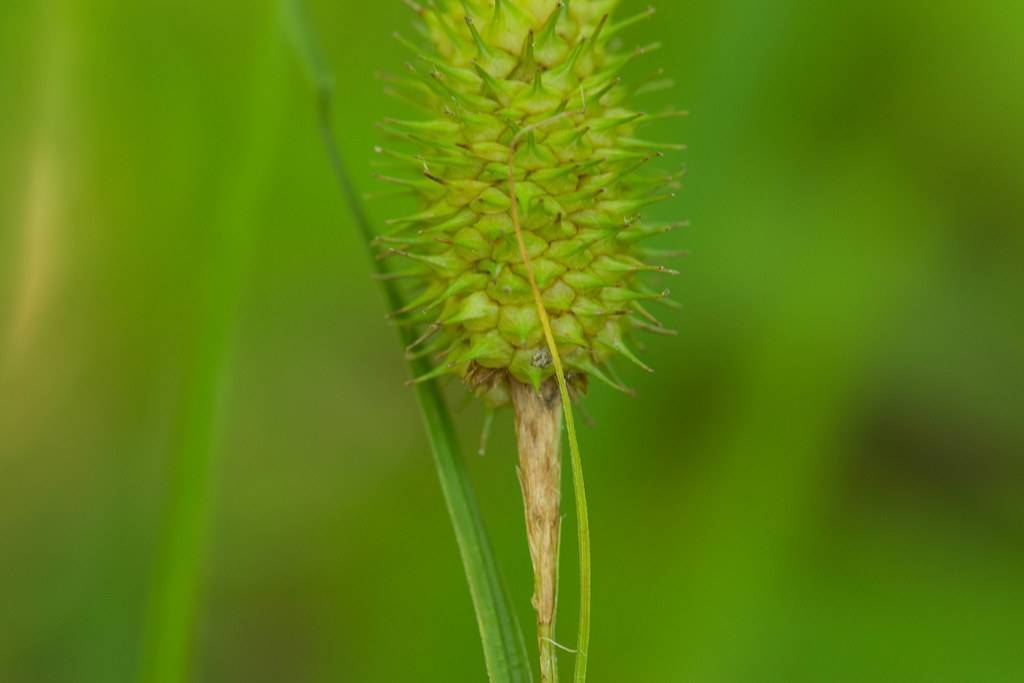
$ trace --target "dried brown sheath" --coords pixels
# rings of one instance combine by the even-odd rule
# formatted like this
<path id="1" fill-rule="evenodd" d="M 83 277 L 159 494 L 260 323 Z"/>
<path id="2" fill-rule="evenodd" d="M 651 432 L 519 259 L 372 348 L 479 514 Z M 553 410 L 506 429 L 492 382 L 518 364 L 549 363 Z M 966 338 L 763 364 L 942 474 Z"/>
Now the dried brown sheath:
<path id="1" fill-rule="evenodd" d="M 541 682 L 546 683 L 556 680 L 556 658 L 551 638 L 555 618 L 560 511 L 561 465 L 560 441 L 562 419 L 561 400 L 557 385 L 554 381 L 545 382 L 539 390 L 510 378 L 509 387 L 514 410 L 519 459 L 518 473 L 523 496 L 528 543 L 534 572 L 534 593 L 532 601 L 537 617 L 538 644 L 541 662 Z"/>

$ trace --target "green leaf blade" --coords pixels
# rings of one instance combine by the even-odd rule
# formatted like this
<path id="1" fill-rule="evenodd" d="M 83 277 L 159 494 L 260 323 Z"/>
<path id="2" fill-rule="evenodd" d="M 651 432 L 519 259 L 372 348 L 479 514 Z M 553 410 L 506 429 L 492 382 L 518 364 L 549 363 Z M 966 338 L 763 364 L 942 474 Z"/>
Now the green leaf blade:
<path id="1" fill-rule="evenodd" d="M 415 390 L 446 504 L 455 534 L 478 623 L 489 680 L 493 683 L 532 683 L 533 677 L 522 632 L 510 603 L 457 442 L 450 414 L 436 381 L 416 384 Z M 377 273 L 385 276 L 390 272 L 386 263 L 373 257 L 371 245 L 374 232 L 338 150 L 332 123 L 332 98 L 334 79 L 325 61 L 301 0 L 283 0 L 282 5 L 284 23 L 317 94 L 319 128 L 337 181 Z M 402 296 L 393 280 L 378 278 L 390 312 L 403 307 Z M 412 378 L 423 375 L 432 369 L 424 358 L 409 361 Z M 399 327 L 399 335 L 404 348 L 414 341 L 413 330 Z"/>

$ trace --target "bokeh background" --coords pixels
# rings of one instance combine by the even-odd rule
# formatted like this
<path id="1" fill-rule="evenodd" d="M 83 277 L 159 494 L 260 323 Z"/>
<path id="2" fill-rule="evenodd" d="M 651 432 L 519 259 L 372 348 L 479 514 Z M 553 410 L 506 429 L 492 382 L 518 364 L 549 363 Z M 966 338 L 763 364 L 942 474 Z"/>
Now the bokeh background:
<path id="1" fill-rule="evenodd" d="M 664 66 L 677 88 L 650 95 L 644 108 L 685 107 L 690 119 L 660 124 L 659 137 L 688 143 L 689 151 L 664 163 L 690 168 L 681 196 L 658 215 L 693 220 L 662 246 L 690 250 L 671 288 L 683 311 L 666 315 L 680 337 L 650 340 L 645 351 L 657 374 L 630 373 L 636 400 L 597 386 L 582 406 L 593 420 L 581 433 L 592 508 L 594 579 L 593 682 L 1011 683 L 1024 680 L 1024 67 L 1024 4 L 1008 2 L 662 0 L 655 18 L 628 31 L 627 44 L 663 41 L 663 49 L 636 65 L 636 78 Z M 241 1 L 13 0 L 0 18 L 0 679 L 8 683 L 141 681 L 155 604 L 193 624 L 187 681 L 483 681 L 483 662 L 469 596 L 405 368 L 358 237 L 334 186 L 315 127 L 312 93 L 286 43 L 274 3 Z M 407 110 L 384 95 L 375 71 L 399 71 L 408 56 L 389 36 L 413 20 L 401 2 L 314 1 L 310 10 L 337 78 L 340 145 L 361 192 L 379 190 L 371 164 L 375 120 Z M 523 623 L 530 624 L 530 577 L 508 414 L 499 416 L 487 456 L 475 455 L 482 411 L 455 387 L 447 389 L 486 521 Z M 181 553 L 163 541 L 176 490 L 201 498 L 210 512 L 190 521 L 200 553 Z M 201 579 L 195 601 L 183 586 L 157 597 L 151 587 L 182 562 Z M 569 534 L 563 556 L 563 595 L 574 596 L 575 544 Z M 575 607 L 566 596 L 559 637 L 572 644 Z M 386 202 L 369 204 L 375 221 L 397 210 Z M 624 0 L 624 13 L 646 4 Z"/>

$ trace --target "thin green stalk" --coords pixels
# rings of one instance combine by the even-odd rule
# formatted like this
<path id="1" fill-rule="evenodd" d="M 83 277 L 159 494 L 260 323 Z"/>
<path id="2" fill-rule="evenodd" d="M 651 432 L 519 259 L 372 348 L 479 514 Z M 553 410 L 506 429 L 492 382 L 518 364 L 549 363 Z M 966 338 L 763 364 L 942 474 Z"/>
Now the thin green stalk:
<path id="1" fill-rule="evenodd" d="M 588 506 L 582 467 L 582 461 L 575 428 L 571 406 L 566 406 L 565 411 L 566 425 L 570 447 L 572 473 L 574 485 L 577 520 L 580 584 L 579 626 L 574 677 L 575 683 L 585 683 L 587 670 L 590 635 L 591 611 L 590 597 L 591 593 L 591 554 Z M 564 402 L 568 402 L 569 398 L 563 373 L 559 371 L 559 384 Z"/>
<path id="2" fill-rule="evenodd" d="M 183 393 L 180 422 L 170 452 L 172 472 L 167 497 L 167 508 L 144 628 L 140 680 L 144 683 L 179 683 L 190 679 L 190 644 L 199 593 L 222 430 L 223 409 L 229 388 L 239 298 L 248 266 L 254 218 L 270 165 L 282 112 L 277 85 L 283 82 L 286 61 L 273 28 L 272 15 L 268 15 L 264 62 L 254 73 L 249 111 L 255 112 L 239 142 L 239 162 L 233 170 L 214 224 L 217 237 L 201 288 L 199 316 Z"/>
<path id="3" fill-rule="evenodd" d="M 436 382 L 416 383 L 415 389 L 450 518 L 454 529 L 478 622 L 489 679 L 492 683 L 525 683 L 533 680 L 522 632 L 510 604 L 456 440 L 449 412 Z M 390 271 L 384 262 L 373 257 L 371 242 L 375 235 L 341 157 L 333 125 L 333 80 L 308 21 L 301 0 L 283 0 L 285 18 L 293 39 L 316 90 L 319 129 L 335 176 L 376 271 L 386 276 Z M 380 283 L 389 310 L 396 311 L 403 307 L 401 294 L 393 281 L 380 277 Z M 409 360 L 413 378 L 432 370 L 427 359 Z M 404 348 L 414 341 L 413 331 L 399 326 L 399 335 Z"/>

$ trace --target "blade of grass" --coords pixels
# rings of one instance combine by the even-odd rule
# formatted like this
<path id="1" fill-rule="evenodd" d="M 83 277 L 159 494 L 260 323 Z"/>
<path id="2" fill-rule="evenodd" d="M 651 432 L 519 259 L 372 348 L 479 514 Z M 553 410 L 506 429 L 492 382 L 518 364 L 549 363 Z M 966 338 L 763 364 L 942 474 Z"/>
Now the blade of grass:
<path id="1" fill-rule="evenodd" d="M 140 679 L 143 683 L 178 683 L 192 679 L 189 670 L 191 636 L 199 597 L 205 544 L 208 533 L 216 467 L 218 462 L 224 408 L 229 390 L 238 305 L 249 262 L 254 218 L 267 178 L 283 114 L 278 95 L 285 77 L 287 61 L 276 31 L 273 13 L 268 13 L 263 31 L 266 42 L 249 91 L 252 95 L 243 111 L 254 112 L 238 142 L 238 164 L 233 167 L 213 226 L 217 235 L 202 284 L 199 315 L 182 400 L 180 420 L 170 452 L 171 473 L 164 522 L 143 633 Z"/>
<path id="2" fill-rule="evenodd" d="M 532 671 L 528 662 L 525 643 L 516 615 L 512 609 L 456 440 L 449 412 L 436 382 L 431 381 L 414 385 L 447 507 L 455 533 L 478 622 L 489 679 L 492 683 L 514 683 L 532 681 Z M 375 235 L 340 154 L 332 121 L 333 78 L 324 60 L 301 0 L 283 0 L 282 6 L 287 27 L 316 91 L 319 128 L 334 174 L 375 269 L 381 276 L 389 273 L 386 263 L 375 258 L 370 244 Z M 378 278 L 389 310 L 396 311 L 403 307 L 402 298 L 393 280 Z M 424 375 L 432 369 L 426 359 L 409 361 L 412 377 Z M 415 340 L 413 331 L 406 327 L 398 327 L 403 349 Z"/>

